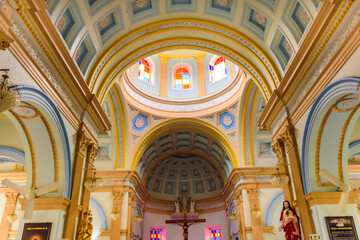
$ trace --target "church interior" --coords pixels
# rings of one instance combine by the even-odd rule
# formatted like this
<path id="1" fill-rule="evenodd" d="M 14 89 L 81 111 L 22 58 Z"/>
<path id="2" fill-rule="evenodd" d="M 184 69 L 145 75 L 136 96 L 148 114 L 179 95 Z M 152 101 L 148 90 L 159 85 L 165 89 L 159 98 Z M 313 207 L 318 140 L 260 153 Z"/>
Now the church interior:
<path id="1" fill-rule="evenodd" d="M 285 199 L 295 211 L 290 220 L 300 232 L 296 239 L 315 240 L 359 239 L 360 225 L 360 0 L 5 0 L 0 1 L 0 239 L 35 240 L 95 239 L 104 240 L 290 240 L 280 220 Z"/>

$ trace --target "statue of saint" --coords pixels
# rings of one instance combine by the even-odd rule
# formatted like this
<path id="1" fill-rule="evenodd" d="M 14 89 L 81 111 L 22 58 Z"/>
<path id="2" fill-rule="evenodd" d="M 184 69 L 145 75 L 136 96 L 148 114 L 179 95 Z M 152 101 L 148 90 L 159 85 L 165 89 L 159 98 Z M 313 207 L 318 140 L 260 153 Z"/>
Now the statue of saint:
<path id="1" fill-rule="evenodd" d="M 283 210 L 281 211 L 280 222 L 279 231 L 283 230 L 285 232 L 285 236 L 286 240 L 296 240 L 301 239 L 301 235 L 299 225 L 299 219 L 295 211 L 291 206 L 289 202 L 290 201 L 285 200 L 283 203 Z"/>
<path id="2" fill-rule="evenodd" d="M 178 200 L 181 201 L 181 212 L 183 213 L 187 213 L 188 211 L 188 201 L 189 201 L 192 199 L 187 196 L 187 191 L 183 190 L 180 197 L 179 196 Z"/>
<path id="3" fill-rule="evenodd" d="M 191 201 L 190 204 L 190 213 L 194 213 L 195 211 L 195 201 Z"/>
<path id="4" fill-rule="evenodd" d="M 179 201 L 175 201 L 175 209 L 176 207 L 175 213 L 180 213 L 180 205 Z"/>

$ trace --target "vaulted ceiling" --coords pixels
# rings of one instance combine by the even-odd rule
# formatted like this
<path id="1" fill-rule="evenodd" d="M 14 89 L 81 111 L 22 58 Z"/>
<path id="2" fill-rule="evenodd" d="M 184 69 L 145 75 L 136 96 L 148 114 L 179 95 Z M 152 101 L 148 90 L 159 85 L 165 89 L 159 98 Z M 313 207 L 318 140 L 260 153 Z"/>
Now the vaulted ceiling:
<path id="1" fill-rule="evenodd" d="M 141 57 L 147 56 L 165 49 L 174 49 L 186 46 L 206 50 L 224 56 L 240 65 L 246 71 L 251 74 L 267 98 L 279 83 L 289 63 L 295 54 L 302 40 L 304 34 L 315 17 L 321 1 L 317 0 L 296 1 L 292 0 L 256 0 L 252 1 L 236 0 L 130 0 L 126 1 L 106 0 L 78 0 L 68 1 L 46 0 L 51 19 L 68 47 L 70 54 L 81 70 L 91 90 L 102 100 L 109 89 L 123 71 Z M 224 48 L 233 44 L 233 48 Z"/>

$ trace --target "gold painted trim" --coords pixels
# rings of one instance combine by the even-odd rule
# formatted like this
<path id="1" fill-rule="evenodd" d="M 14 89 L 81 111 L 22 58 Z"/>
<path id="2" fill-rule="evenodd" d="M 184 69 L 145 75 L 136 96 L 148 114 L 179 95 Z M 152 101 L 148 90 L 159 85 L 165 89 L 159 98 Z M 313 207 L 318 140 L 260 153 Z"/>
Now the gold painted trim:
<path id="1" fill-rule="evenodd" d="M 246 161 L 246 152 L 245 137 L 246 133 L 245 131 L 246 113 L 246 104 L 250 94 L 252 88 L 254 84 L 254 82 L 251 82 L 246 92 L 246 96 L 245 97 L 243 113 L 242 118 L 242 133 L 243 157 L 243 164 L 246 166 L 252 164 L 247 164 Z"/>
<path id="2" fill-rule="evenodd" d="M 19 115 L 14 111 L 10 109 L 9 112 L 12 113 L 21 126 L 26 136 L 29 146 L 31 155 L 32 165 L 32 187 L 36 187 L 37 179 L 36 180 L 37 175 L 37 171 L 36 160 L 35 152 L 32 139 L 28 129 L 27 128 L 25 124 Z"/>
<path id="3" fill-rule="evenodd" d="M 140 41 L 149 36 L 159 33 L 172 30 L 177 30 L 180 28 L 178 27 L 164 29 L 160 29 L 160 26 L 164 24 L 176 22 L 193 22 L 201 24 L 210 24 L 219 28 L 224 29 L 239 37 L 243 38 L 246 42 L 250 43 L 252 47 L 258 51 L 264 58 L 268 62 L 276 77 L 276 81 L 279 85 L 281 77 L 279 70 L 275 66 L 276 66 L 269 56 L 265 51 L 262 51 L 260 47 L 248 37 L 232 29 L 213 22 L 206 21 L 195 19 L 181 18 L 177 18 L 179 19 L 164 20 L 147 25 L 139 28 L 131 32 L 125 36 L 114 42 L 105 52 L 98 63 L 93 70 L 93 73 L 90 78 L 90 82 L 88 82 L 88 86 L 91 86 L 93 81 L 92 81 L 97 71 L 108 56 L 117 46 L 119 41 L 120 42 L 124 41 L 128 38 L 142 31 L 147 31 L 147 34 L 140 37 L 135 40 Z M 101 76 L 103 72 L 114 58 L 121 53 L 121 50 L 125 48 L 134 43 L 133 41 L 125 45 L 116 52 L 101 69 L 93 85 L 92 93 L 93 93 L 99 80 L 99 76 Z M 255 57 L 264 68 L 269 75 L 271 76 L 267 68 L 261 60 L 253 53 L 250 50 L 249 53 Z M 209 30 L 190 27 L 183 27 L 180 29 L 197 30 L 201 30 L 205 32 L 214 33 L 213 31 Z M 234 42 L 242 46 L 246 49 L 244 45 L 227 36 L 217 32 L 215 33 L 218 34 L 229 40 Z M 274 79 L 270 78 L 274 86 L 274 89 L 276 89 L 276 85 Z"/>

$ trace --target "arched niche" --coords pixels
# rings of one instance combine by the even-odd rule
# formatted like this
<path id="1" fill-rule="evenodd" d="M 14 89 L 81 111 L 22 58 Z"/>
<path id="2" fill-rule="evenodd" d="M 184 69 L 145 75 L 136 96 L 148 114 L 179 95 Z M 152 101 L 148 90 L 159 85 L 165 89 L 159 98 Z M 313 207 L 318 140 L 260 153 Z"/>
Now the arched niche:
<path id="1" fill-rule="evenodd" d="M 342 181 L 348 181 L 348 156 L 351 134 L 360 115 L 359 104 L 359 99 L 357 89 L 360 79 L 356 78 L 345 78 L 337 81 L 326 87 L 319 95 L 313 104 L 311 108 L 305 125 L 302 148 L 302 172 L 305 194 L 310 192 L 319 191 L 336 191 L 335 187 L 319 176 L 318 172 L 322 169 L 326 169 Z"/>

